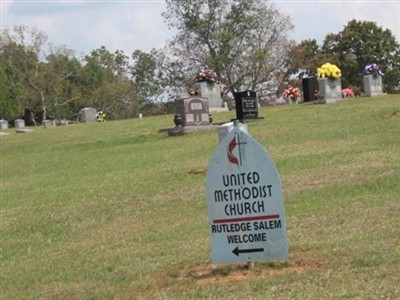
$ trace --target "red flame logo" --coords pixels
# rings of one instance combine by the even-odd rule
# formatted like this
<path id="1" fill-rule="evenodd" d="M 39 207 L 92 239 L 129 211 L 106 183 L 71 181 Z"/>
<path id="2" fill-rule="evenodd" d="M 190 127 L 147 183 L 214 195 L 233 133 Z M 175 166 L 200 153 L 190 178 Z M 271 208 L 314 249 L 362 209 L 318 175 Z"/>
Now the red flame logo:
<path id="1" fill-rule="evenodd" d="M 230 142 L 228 146 L 227 153 L 228 158 L 229 162 L 230 162 L 239 166 L 239 161 L 238 159 L 232 152 L 237 145 L 236 136 L 234 136 L 232 140 Z"/>

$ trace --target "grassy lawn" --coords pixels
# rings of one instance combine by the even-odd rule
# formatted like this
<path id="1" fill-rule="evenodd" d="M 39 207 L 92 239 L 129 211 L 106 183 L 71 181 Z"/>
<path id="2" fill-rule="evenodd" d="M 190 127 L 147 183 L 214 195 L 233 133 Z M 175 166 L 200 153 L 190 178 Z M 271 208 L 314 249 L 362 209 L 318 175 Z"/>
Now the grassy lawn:
<path id="1" fill-rule="evenodd" d="M 263 108 L 258 113 L 265 119 L 248 124 L 249 133 L 264 146 L 276 163 L 283 184 L 289 245 L 288 261 L 258 262 L 251 271 L 240 265 L 211 265 L 207 210 L 205 196 L 205 180 L 208 163 L 218 142 L 216 130 L 199 132 L 179 137 L 169 137 L 157 130 L 173 126 L 172 115 L 109 122 L 34 129 L 31 134 L 15 134 L 14 129 L 8 129 L 9 135 L 1 136 L 1 257 L 0 299 L 360 299 L 400 299 L 400 95 L 353 99 L 327 105 L 306 104 Z M 215 123 L 230 120 L 236 113 L 213 113 Z"/>

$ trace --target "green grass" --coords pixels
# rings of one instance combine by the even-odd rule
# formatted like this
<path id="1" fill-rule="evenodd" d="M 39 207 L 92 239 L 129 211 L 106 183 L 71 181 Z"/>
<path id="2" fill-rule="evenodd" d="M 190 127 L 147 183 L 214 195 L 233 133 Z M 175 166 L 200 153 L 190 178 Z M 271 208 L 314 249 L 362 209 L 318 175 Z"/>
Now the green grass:
<path id="1" fill-rule="evenodd" d="M 205 189 L 205 179 L 208 162 L 217 144 L 217 131 L 204 131 L 178 137 L 169 137 L 157 130 L 173 126 L 172 115 L 94 124 L 79 124 L 62 127 L 36 128 L 29 134 L 15 134 L 12 128 L 9 136 L 1 136 L 1 266 L 0 299 L 332 299 L 400 299 L 400 119 L 400 95 L 354 99 L 327 105 L 308 104 L 263 108 L 258 112 L 265 119 L 248 124 L 249 133 L 265 147 L 276 163 L 283 184 L 289 244 L 289 260 L 281 262 L 258 262 L 253 270 L 248 270 L 242 265 L 211 265 Z M 231 113 L 213 113 L 215 123 L 229 120 L 235 116 Z"/>

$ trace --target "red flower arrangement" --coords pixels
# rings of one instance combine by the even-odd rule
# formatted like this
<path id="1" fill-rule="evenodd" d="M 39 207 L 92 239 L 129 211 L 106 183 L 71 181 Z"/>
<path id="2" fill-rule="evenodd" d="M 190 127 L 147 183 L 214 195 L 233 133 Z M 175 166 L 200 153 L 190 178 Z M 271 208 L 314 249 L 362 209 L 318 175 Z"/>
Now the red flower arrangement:
<path id="1" fill-rule="evenodd" d="M 282 95 L 285 100 L 288 99 L 296 100 L 301 97 L 300 89 L 290 86 L 283 92 L 283 95 Z"/>

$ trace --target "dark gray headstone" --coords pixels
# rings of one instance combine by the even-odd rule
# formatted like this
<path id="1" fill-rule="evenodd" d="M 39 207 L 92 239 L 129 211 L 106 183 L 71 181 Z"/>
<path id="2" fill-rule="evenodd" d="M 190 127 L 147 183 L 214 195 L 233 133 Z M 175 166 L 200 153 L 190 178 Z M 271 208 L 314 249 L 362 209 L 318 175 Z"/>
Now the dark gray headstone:
<path id="1" fill-rule="evenodd" d="M 303 79 L 302 77 L 302 82 L 303 94 L 304 102 L 313 101 L 315 100 L 315 93 L 318 88 L 317 85 L 317 81 L 316 77 L 304 77 Z"/>
<path id="2" fill-rule="evenodd" d="M 184 126 L 206 125 L 210 125 L 209 110 L 208 102 L 207 98 L 201 97 L 189 97 L 175 100 L 175 113 L 180 115 Z"/>

